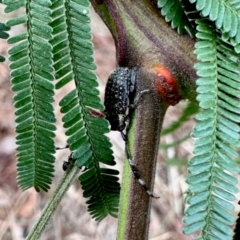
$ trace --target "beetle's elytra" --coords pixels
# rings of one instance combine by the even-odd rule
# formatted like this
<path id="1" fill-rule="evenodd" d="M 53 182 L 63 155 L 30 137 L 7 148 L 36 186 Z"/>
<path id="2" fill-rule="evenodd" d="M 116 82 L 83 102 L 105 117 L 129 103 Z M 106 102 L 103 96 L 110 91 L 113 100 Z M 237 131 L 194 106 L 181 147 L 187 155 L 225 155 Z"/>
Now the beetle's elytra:
<path id="1" fill-rule="evenodd" d="M 127 114 L 127 110 L 131 105 L 135 106 L 135 102 L 134 100 L 136 80 L 138 68 L 136 67 L 131 69 L 124 67 L 119 67 L 111 74 L 106 85 L 104 105 L 105 103 L 105 110 L 106 118 L 109 122 L 111 126 L 111 130 L 120 131 L 122 135 L 124 141 L 127 141 L 127 137 L 123 132 L 126 126 Z M 129 152 L 126 144 L 126 154 L 129 164 L 134 175 L 138 181 L 140 185 L 144 188 L 147 194 L 153 198 L 158 198 L 153 195 L 152 191 L 150 191 L 145 182 L 141 177 L 136 166 L 133 163 Z M 148 90 L 142 91 L 147 92 Z"/>
<path id="2" fill-rule="evenodd" d="M 136 79 L 137 67 L 130 69 L 126 67 L 119 67 L 111 74 L 109 78 L 106 86 L 105 97 L 104 103 L 105 107 L 106 118 L 109 122 L 111 126 L 111 130 L 118 131 L 122 132 L 125 128 L 126 124 L 125 123 L 126 112 L 129 105 L 129 99 L 134 92 L 135 88 Z"/>

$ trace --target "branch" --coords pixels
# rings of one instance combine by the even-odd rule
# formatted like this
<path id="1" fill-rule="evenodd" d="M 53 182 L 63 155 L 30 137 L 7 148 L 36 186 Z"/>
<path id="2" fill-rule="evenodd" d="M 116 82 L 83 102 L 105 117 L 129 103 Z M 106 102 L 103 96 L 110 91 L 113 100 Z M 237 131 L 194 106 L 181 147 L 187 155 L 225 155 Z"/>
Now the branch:
<path id="1" fill-rule="evenodd" d="M 133 157 L 132 161 L 151 190 L 153 185 L 160 133 L 164 116 L 168 106 L 177 104 L 180 99 L 188 99 L 195 102 L 196 92 L 196 86 L 195 82 L 197 78 L 196 73 L 193 67 L 196 59 L 193 53 L 195 41 L 186 35 L 179 36 L 165 21 L 160 15 L 159 11 L 151 0 L 141 0 L 137 1 L 127 0 L 111 0 L 97 1 L 92 0 L 92 5 L 111 31 L 114 38 L 117 51 L 117 61 L 119 66 L 133 67 L 140 66 L 140 72 L 137 83 L 137 93 L 146 89 L 150 89 L 150 92 L 142 96 L 137 107 L 135 117 L 132 122 L 128 136 L 130 149 Z M 118 239 L 148 239 L 148 232 L 151 200 L 136 180 L 127 166 L 125 166 L 123 180 L 124 178 L 121 194 L 120 211 L 118 231 Z"/>
<path id="2" fill-rule="evenodd" d="M 93 6 L 96 11 L 104 21 L 110 30 L 115 40 L 117 51 L 117 61 L 120 66 L 124 66 L 133 67 L 137 65 L 139 66 L 143 66 L 150 69 L 157 65 L 160 65 L 166 67 L 176 79 L 182 99 L 187 99 L 191 101 L 195 101 L 196 93 L 195 91 L 196 87 L 195 82 L 197 78 L 196 73 L 193 66 L 196 61 L 196 58 L 193 52 L 195 41 L 187 35 L 178 35 L 176 31 L 172 30 L 170 27 L 160 15 L 159 11 L 150 0 L 141 0 L 137 1 L 125 0 L 106 0 L 101 4 L 95 0 L 91 0 Z"/>
<path id="3" fill-rule="evenodd" d="M 28 235 L 26 239 L 29 240 L 35 240 L 40 238 L 42 232 L 46 226 L 55 211 L 63 197 L 64 197 L 67 191 L 73 182 L 79 174 L 80 168 L 71 164 L 69 165 L 67 170 L 50 199 L 48 201 L 39 219 L 35 224 L 35 225 Z"/>
<path id="4" fill-rule="evenodd" d="M 130 130 L 128 135 L 129 141 L 129 148 L 133 154 L 133 163 L 137 168 L 141 176 L 145 181 L 150 190 L 151 188 L 152 190 L 154 181 L 156 169 L 156 164 L 160 135 L 163 120 L 167 107 L 166 103 L 165 103 L 149 80 L 156 77 L 152 72 L 150 72 L 145 68 L 141 68 L 138 78 L 137 92 L 148 89 L 151 91 L 141 95 L 137 107 L 134 119 L 131 122 Z M 124 172 L 120 204 L 120 213 L 118 227 L 118 239 L 134 240 L 141 239 L 148 239 L 148 231 L 150 216 L 150 209 L 152 200 L 136 179 L 129 168 L 127 161 L 124 167 Z"/>

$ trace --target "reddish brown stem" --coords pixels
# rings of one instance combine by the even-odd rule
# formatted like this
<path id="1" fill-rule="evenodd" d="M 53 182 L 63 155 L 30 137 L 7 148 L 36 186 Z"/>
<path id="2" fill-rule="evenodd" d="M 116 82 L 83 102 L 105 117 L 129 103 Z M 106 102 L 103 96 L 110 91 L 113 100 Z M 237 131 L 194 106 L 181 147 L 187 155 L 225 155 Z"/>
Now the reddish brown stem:
<path id="1" fill-rule="evenodd" d="M 117 60 L 119 65 L 132 67 L 137 65 L 146 67 L 149 69 L 154 68 L 154 66 L 159 65 L 166 67 L 172 74 L 175 78 L 177 82 L 180 94 L 182 99 L 188 99 L 191 101 L 195 101 L 196 94 L 195 89 L 196 74 L 193 66 L 196 61 L 193 51 L 195 41 L 186 35 L 178 35 L 176 31 L 171 29 L 170 27 L 160 15 L 159 9 L 153 6 L 153 1 L 147 0 L 131 1 L 133 0 L 105 0 L 103 4 L 97 4 L 96 1 L 91 1 L 95 9 L 103 19 L 113 35 L 117 49 Z"/>
<path id="2" fill-rule="evenodd" d="M 131 67 L 140 66 L 140 74 L 137 83 L 137 93 L 145 89 L 150 89 L 149 94 L 144 95 L 137 106 L 135 122 L 132 126 L 134 143 L 132 147 L 133 162 L 146 182 L 148 186 L 152 187 L 154 181 L 156 161 L 161 128 L 164 116 L 167 108 L 169 104 L 175 105 L 181 99 L 188 99 L 195 102 L 196 92 L 196 87 L 195 82 L 197 77 L 193 66 L 196 61 L 193 51 L 195 41 L 186 35 L 179 36 L 165 21 L 160 15 L 159 9 L 156 8 L 155 1 L 147 0 L 104 0 L 102 4 L 97 4 L 97 1 L 91 0 L 95 9 L 106 23 L 113 35 L 116 44 L 118 65 Z M 149 216 L 151 199 L 137 182 L 133 175 L 129 185 L 130 191 L 128 196 L 127 211 L 124 215 L 125 219 L 120 216 L 120 220 L 123 224 L 125 229 L 119 239 L 147 239 L 148 233 Z M 131 144 L 131 135 L 130 137 L 130 146 Z"/>

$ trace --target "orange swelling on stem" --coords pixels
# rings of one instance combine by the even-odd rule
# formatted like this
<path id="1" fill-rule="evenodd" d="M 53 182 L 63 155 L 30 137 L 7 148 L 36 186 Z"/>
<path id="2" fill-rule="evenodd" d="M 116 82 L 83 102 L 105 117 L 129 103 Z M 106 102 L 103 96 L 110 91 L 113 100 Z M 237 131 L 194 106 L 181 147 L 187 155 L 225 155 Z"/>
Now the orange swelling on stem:
<path id="1" fill-rule="evenodd" d="M 158 92 L 167 104 L 172 105 L 176 105 L 181 99 L 181 97 L 178 90 L 177 82 L 173 75 L 172 74 L 166 67 L 159 65 L 155 65 L 154 68 L 156 76 L 155 87 L 156 87 Z"/>

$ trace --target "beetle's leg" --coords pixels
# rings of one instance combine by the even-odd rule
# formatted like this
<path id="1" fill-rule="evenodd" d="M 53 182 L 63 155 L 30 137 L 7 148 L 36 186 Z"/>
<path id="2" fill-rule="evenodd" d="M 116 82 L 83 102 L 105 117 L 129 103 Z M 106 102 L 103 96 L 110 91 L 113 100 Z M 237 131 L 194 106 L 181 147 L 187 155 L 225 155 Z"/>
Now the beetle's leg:
<path id="1" fill-rule="evenodd" d="M 126 143 L 127 136 L 124 132 L 123 134 L 123 131 L 120 131 L 122 138 Z"/>
<path id="2" fill-rule="evenodd" d="M 140 174 L 136 166 L 133 164 L 131 155 L 130 154 L 128 150 L 127 139 L 127 133 L 125 136 L 126 145 L 125 143 L 125 150 L 127 159 L 129 163 L 131 169 L 135 177 L 139 183 L 145 190 L 147 194 L 151 197 L 157 199 L 161 197 L 158 197 L 154 196 L 152 191 L 148 188 L 144 180 L 142 179 Z M 125 116 L 126 130 L 128 133 L 129 128 L 130 118 L 128 114 L 127 116 Z M 146 92 L 145 90 L 144 92 Z"/>
<path id="3" fill-rule="evenodd" d="M 67 146 L 60 148 L 62 147 L 56 147 L 55 150 L 60 150 L 69 148 L 69 145 L 65 145 Z"/>
<path id="4" fill-rule="evenodd" d="M 150 89 L 146 89 L 141 91 L 136 95 L 136 97 L 134 99 L 133 103 L 130 103 L 129 108 L 129 109 L 133 110 L 131 109 L 135 109 L 138 104 L 139 101 L 143 94 L 147 93 L 151 90 Z"/>
<path id="5" fill-rule="evenodd" d="M 126 153 L 126 156 L 128 160 L 130 167 L 135 177 L 139 183 L 145 190 L 147 194 L 151 197 L 157 199 L 161 197 L 158 197 L 154 196 L 152 191 L 148 188 L 145 182 L 141 177 L 137 168 L 132 162 L 131 156 L 130 155 L 128 151 L 127 144 L 125 149 Z"/>

